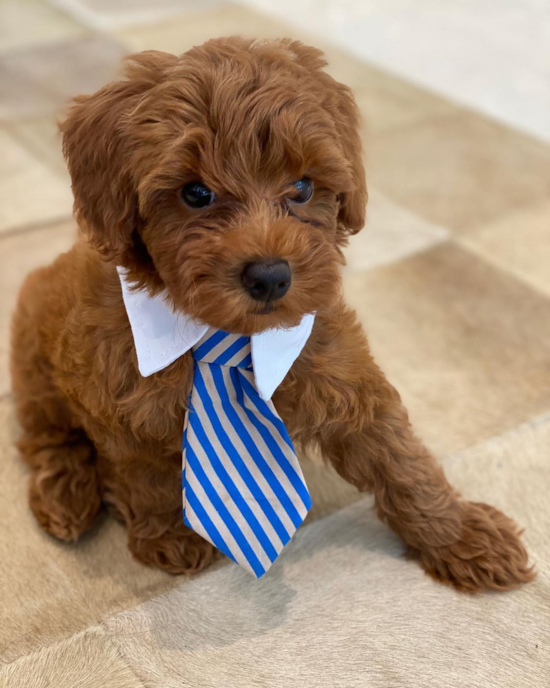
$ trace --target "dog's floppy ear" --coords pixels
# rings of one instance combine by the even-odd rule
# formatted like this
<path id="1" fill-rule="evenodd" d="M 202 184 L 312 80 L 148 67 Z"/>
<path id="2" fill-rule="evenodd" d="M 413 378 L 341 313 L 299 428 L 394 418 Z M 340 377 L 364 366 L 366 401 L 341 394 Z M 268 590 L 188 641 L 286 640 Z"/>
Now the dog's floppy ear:
<path id="1" fill-rule="evenodd" d="M 352 188 L 340 195 L 340 209 L 338 217 L 340 225 L 346 233 L 355 234 L 364 227 L 366 206 L 368 197 L 365 174 L 362 157 L 362 145 L 359 129 L 359 112 L 352 93 L 348 87 L 338 82 L 322 69 L 328 65 L 321 51 L 297 41 L 283 39 L 282 44 L 293 53 L 295 60 L 317 78 L 320 83 L 320 96 L 323 100 L 323 107 L 330 113 L 335 125 L 335 135 L 339 137 L 341 147 L 348 162 L 352 179 Z"/>
<path id="2" fill-rule="evenodd" d="M 334 117 L 343 150 L 350 166 L 353 183 L 353 188 L 341 194 L 340 201 L 340 208 L 338 218 L 340 223 L 349 234 L 355 234 L 361 230 L 365 223 L 365 215 L 368 196 L 365 172 L 362 157 L 362 144 L 359 129 L 359 113 L 351 91 L 349 88 L 333 80 L 329 76 L 336 92 L 336 100 Z"/>
<path id="3" fill-rule="evenodd" d="M 132 168 L 131 156 L 134 145 L 134 129 L 130 121 L 130 115 L 138 106 L 145 93 L 160 81 L 163 67 L 173 56 L 152 51 L 129 57 L 125 71 L 127 80 L 114 82 L 104 87 L 92 95 L 77 97 L 66 119 L 60 128 L 63 136 L 63 149 L 72 181 L 75 213 L 93 245 L 108 259 L 120 261 L 132 246 L 139 222 L 135 174 Z"/>

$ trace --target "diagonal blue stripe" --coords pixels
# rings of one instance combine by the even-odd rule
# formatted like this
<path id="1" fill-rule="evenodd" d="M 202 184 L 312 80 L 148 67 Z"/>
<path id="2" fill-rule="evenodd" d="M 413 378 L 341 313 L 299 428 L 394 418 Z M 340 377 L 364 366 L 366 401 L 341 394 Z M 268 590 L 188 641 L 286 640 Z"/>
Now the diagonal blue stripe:
<path id="1" fill-rule="evenodd" d="M 185 427 L 184 430 L 183 435 L 182 446 L 182 450 L 184 450 L 186 445 L 187 439 L 187 427 Z M 189 410 L 191 410 L 191 395 L 189 395 L 188 402 L 188 413 L 189 415 Z M 189 418 L 185 419 L 188 420 L 188 419 Z"/>
<path id="2" fill-rule="evenodd" d="M 268 417 L 277 429 L 281 437 L 295 454 L 295 450 L 285 425 L 281 419 L 276 415 L 272 411 L 264 400 L 262 400 L 254 386 L 247 379 L 243 377 L 243 388 L 247 395 L 254 404 L 262 416 Z"/>
<path id="3" fill-rule="evenodd" d="M 190 485 L 186 485 L 186 500 L 208 535 L 213 545 L 218 549 L 224 553 L 234 561 L 236 561 L 234 556 L 225 542 L 215 525 L 211 520 L 200 501 L 192 489 Z M 188 519 L 184 510 L 184 515 L 183 519 L 185 524 L 194 531 L 194 525 Z"/>
<path id="4" fill-rule="evenodd" d="M 311 498 L 304 482 L 283 452 L 268 428 L 262 424 L 252 411 L 245 406 L 242 392 L 243 388 L 252 402 L 261 401 L 261 409 L 256 405 L 260 413 L 272 422 L 279 421 L 283 427 L 287 440 L 287 444 L 294 450 L 284 424 L 276 417 L 268 406 L 259 397 L 258 393 L 246 378 L 236 368 L 231 368 L 230 373 L 237 395 L 237 399 L 246 412 L 251 423 L 255 426 L 277 462 L 285 473 L 307 509 L 311 508 Z M 241 391 L 241 398 L 239 398 L 239 387 Z"/>
<path id="5" fill-rule="evenodd" d="M 225 431 L 219 419 L 218 411 L 215 407 L 208 393 L 199 365 L 195 363 L 194 382 L 195 388 L 201 399 L 206 413 L 219 440 L 223 445 L 232 462 L 254 496 L 284 545 L 290 540 L 290 536 L 270 502 L 266 497 Z M 273 491 L 275 495 L 285 508 L 294 523 L 296 517 L 301 522 L 299 515 L 283 488 L 254 443 L 244 426 L 235 426 L 235 421 L 240 422 L 227 397 L 227 392 L 222 376 L 222 383 L 224 394 L 222 401 L 223 408 L 229 420 Z M 221 374 L 219 367 L 204 364 L 209 366 L 212 372 L 215 368 Z M 228 409 L 234 414 L 235 418 L 229 418 Z"/>
<path id="6" fill-rule="evenodd" d="M 234 367 L 245 368 L 250 368 L 252 364 L 252 360 L 251 353 L 249 353 Z"/>
<path id="7" fill-rule="evenodd" d="M 257 576 L 258 578 L 265 573 L 265 569 L 260 562 L 251 546 L 237 524 L 208 478 L 191 446 L 188 443 L 187 450 L 187 458 L 188 464 L 216 510 L 228 528 L 249 563 Z"/>
<path id="8" fill-rule="evenodd" d="M 197 413 L 195 413 L 190 420 L 190 424 L 196 436 L 196 438 L 206 453 L 218 477 L 231 497 L 234 503 L 242 513 L 251 529 L 259 541 L 271 562 L 275 561 L 278 554 L 263 528 L 250 508 L 246 500 L 243 496 L 226 470 L 209 440 Z M 256 501 L 262 501 L 255 496 Z M 261 497 L 265 500 L 265 495 Z"/>
<path id="9" fill-rule="evenodd" d="M 197 360 L 199 360 L 206 355 L 222 341 L 229 336 L 229 333 L 219 330 L 218 330 L 205 341 L 197 348 L 193 352 L 193 357 Z"/>
<path id="10" fill-rule="evenodd" d="M 251 338 L 242 336 L 238 339 L 232 344 L 213 361 L 210 362 L 219 365 L 223 365 L 226 363 L 242 349 L 249 344 Z"/>

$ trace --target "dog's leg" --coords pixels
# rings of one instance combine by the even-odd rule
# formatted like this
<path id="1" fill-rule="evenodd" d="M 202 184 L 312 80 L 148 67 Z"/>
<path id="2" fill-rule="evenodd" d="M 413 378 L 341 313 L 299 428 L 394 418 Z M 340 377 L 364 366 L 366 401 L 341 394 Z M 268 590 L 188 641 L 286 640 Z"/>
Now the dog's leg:
<path id="1" fill-rule="evenodd" d="M 131 454 L 125 454 L 125 439 L 120 435 L 117 439 L 117 454 L 116 461 L 111 462 L 101 457 L 100 469 L 105 501 L 126 524 L 129 548 L 136 559 L 147 565 L 162 569 L 172 574 L 189 574 L 197 572 L 212 561 L 216 552 L 212 545 L 184 525 L 182 514 L 181 468 L 181 451 L 167 455 L 160 444 L 156 446 L 143 446 L 139 459 L 132 459 Z M 146 456 L 152 456 L 148 462 Z M 127 448 L 132 446 L 128 441 Z"/>
<path id="2" fill-rule="evenodd" d="M 398 395 L 372 361 L 366 340 L 349 312 L 344 311 L 322 344 L 314 345 L 298 367 L 294 384 L 303 391 L 293 397 L 300 401 L 294 409 L 288 408 L 283 416 L 298 439 L 305 443 L 314 439 L 342 476 L 361 490 L 374 493 L 379 516 L 413 551 L 426 571 L 439 581 L 452 584 L 459 589 L 473 592 L 484 589 L 506 590 L 531 580 L 534 576 L 515 524 L 497 510 L 487 505 L 463 501 L 447 481 L 441 468 L 411 430 L 407 414 Z"/>
<path id="3" fill-rule="evenodd" d="M 40 526 L 48 533 L 62 540 L 75 540 L 92 525 L 100 509 L 101 503 L 94 445 L 71 412 L 67 401 L 54 383 L 51 365 L 44 348 L 41 325 L 46 309 L 40 298 L 46 293 L 46 272 L 38 271 L 28 277 L 21 291 L 12 324 L 11 355 L 11 374 L 16 410 L 22 433 L 18 445 L 22 459 L 30 466 L 29 487 L 29 500 L 31 508 Z"/>
<path id="4" fill-rule="evenodd" d="M 462 501 L 448 483 L 440 467 L 411 431 L 406 412 L 395 394 L 374 410 L 373 416 L 361 431 L 348 433 L 345 427 L 323 440 L 322 445 L 325 453 L 342 476 L 361 490 L 374 492 L 378 514 L 418 557 L 425 570 L 437 579 L 467 591 L 486 589 L 507 590 L 532 579 L 533 575 L 527 564 L 527 554 L 518 537 L 517 528 L 511 520 L 490 506 Z"/>
<path id="5" fill-rule="evenodd" d="M 18 445 L 23 459 L 31 468 L 29 479 L 29 500 L 30 506 L 40 526 L 48 533 L 62 540 L 75 540 L 93 524 L 101 505 L 94 446 L 84 431 L 76 426 L 63 398 L 55 389 L 49 378 L 45 361 L 33 361 L 21 372 L 17 364 L 22 363 L 20 354 L 13 363 L 13 376 L 17 415 L 23 432 Z"/>

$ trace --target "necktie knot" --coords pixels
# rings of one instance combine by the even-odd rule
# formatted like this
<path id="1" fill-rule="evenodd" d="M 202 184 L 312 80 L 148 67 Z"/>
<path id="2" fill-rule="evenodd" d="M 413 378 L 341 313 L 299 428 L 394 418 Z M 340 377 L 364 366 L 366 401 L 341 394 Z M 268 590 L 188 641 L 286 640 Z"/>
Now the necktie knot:
<path id="1" fill-rule="evenodd" d="M 251 345 L 250 337 L 226 332 L 220 330 L 210 329 L 193 349 L 193 358 L 197 361 L 213 364 L 246 369 L 250 370 L 252 368 Z"/>

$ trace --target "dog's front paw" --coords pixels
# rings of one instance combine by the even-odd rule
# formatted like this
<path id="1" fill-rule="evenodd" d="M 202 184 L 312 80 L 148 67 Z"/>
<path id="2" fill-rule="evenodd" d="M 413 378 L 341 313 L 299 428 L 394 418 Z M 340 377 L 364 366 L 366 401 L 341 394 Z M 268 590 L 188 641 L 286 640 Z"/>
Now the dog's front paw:
<path id="1" fill-rule="evenodd" d="M 168 531 L 159 537 L 149 538 L 140 538 L 130 535 L 129 542 L 129 548 L 136 559 L 142 563 L 161 569 L 173 575 L 196 573 L 209 564 L 214 558 L 216 550 L 211 544 L 189 529 L 182 524 L 180 528 Z"/>
<path id="2" fill-rule="evenodd" d="M 29 478 L 29 504 L 36 519 L 43 530 L 61 540 L 75 541 L 93 525 L 101 505 L 101 501 L 95 468 L 84 460 L 88 448 L 72 447 L 66 450 L 72 454 L 73 462 L 63 461 L 58 457 L 53 457 L 43 466 L 34 469 Z M 57 454 L 63 454 L 62 450 L 57 450 Z"/>
<path id="3" fill-rule="evenodd" d="M 486 504 L 468 502 L 464 504 L 464 512 L 461 537 L 458 541 L 448 546 L 428 549 L 419 552 L 420 561 L 426 572 L 441 582 L 452 585 L 459 590 L 473 593 L 485 590 L 510 590 L 532 580 L 536 575 L 532 567 L 528 566 L 528 555 L 519 538 L 520 533 L 514 522 L 496 509 Z"/>

